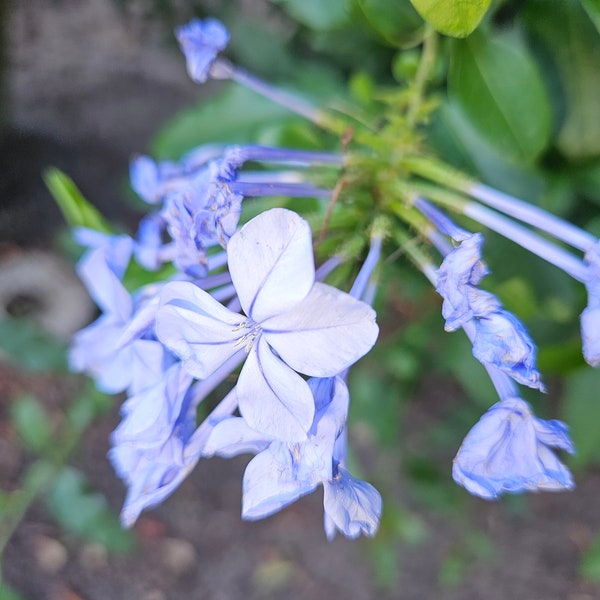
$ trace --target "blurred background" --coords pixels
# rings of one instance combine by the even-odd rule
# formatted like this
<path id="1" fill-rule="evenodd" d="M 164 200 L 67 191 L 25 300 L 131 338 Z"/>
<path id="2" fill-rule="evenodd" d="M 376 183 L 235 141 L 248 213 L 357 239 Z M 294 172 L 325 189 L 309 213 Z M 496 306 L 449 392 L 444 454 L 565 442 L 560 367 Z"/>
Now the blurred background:
<path id="1" fill-rule="evenodd" d="M 175 494 L 155 510 L 144 513 L 131 532 L 122 532 L 116 518 L 125 493 L 106 458 L 110 433 L 119 421 L 119 399 L 102 396 L 81 378 L 68 374 L 64 355 L 70 335 L 96 317 L 96 310 L 72 271 L 77 254 L 41 174 L 50 166 L 64 170 L 93 205 L 121 230 L 133 233 L 141 210 L 127 183 L 129 159 L 145 151 L 158 158 L 175 158 L 199 143 L 215 141 L 264 143 L 312 148 L 332 143 L 298 119 L 248 93 L 212 82 L 200 88 L 189 81 L 171 30 L 194 15 L 221 17 L 233 34 L 228 56 L 256 74 L 339 108 L 353 103 L 377 113 L 377 89 L 408 85 L 416 70 L 424 25 L 407 0 L 203 0 L 11 0 L 0 5 L 2 24 L 0 47 L 0 495 L 1 600 L 149 600 L 267 598 L 342 598 L 587 600 L 600 598 L 600 513 L 596 508 L 600 485 L 600 378 L 580 357 L 577 320 L 586 296 L 567 277 L 492 236 L 485 248 L 493 274 L 488 287 L 525 321 L 540 347 L 540 365 L 550 393 L 526 395 L 541 417 L 567 420 L 579 453 L 569 461 L 578 485 L 572 493 L 508 497 L 495 504 L 473 498 L 451 481 L 451 461 L 466 432 L 495 400 L 493 390 L 462 336 L 443 333 L 439 298 L 407 262 L 392 266 L 380 292 L 381 341 L 351 374 L 350 442 L 354 472 L 382 491 L 385 512 L 376 539 L 325 541 L 320 490 L 263 522 L 241 522 L 241 476 L 247 459 L 202 461 Z M 466 40 L 441 39 L 429 93 L 438 107 L 425 132 L 430 147 L 452 164 L 505 191 L 536 202 L 600 234 L 600 14 L 594 2 L 517 0 L 494 3 L 483 25 Z M 498 85 L 480 90 L 489 68 Z"/>

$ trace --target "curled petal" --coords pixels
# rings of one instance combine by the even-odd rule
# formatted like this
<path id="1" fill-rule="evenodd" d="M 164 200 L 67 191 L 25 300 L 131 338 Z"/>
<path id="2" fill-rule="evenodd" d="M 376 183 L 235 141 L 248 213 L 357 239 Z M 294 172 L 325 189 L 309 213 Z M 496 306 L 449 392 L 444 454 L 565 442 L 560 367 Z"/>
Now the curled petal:
<path id="1" fill-rule="evenodd" d="M 294 212 L 285 209 L 277 208 L 262 213 L 250 221 L 231 237 L 227 248 L 230 273 L 244 312 L 256 322 L 260 322 L 271 316 L 286 312 L 306 297 L 314 283 L 314 267 L 311 232 L 308 223 Z"/>
<path id="2" fill-rule="evenodd" d="M 565 424 L 557 421 L 545 421 L 534 417 L 527 403 L 519 398 L 509 398 L 497 403 L 489 409 L 467 435 L 454 460 L 453 478 L 471 493 L 486 499 L 494 499 L 503 493 L 517 493 L 525 491 L 545 490 L 556 491 L 573 488 L 574 484 L 570 473 L 553 452 L 552 448 L 574 451 Z"/>
<path id="3" fill-rule="evenodd" d="M 494 365 L 509 375 L 519 383 L 545 392 L 540 373 L 536 368 L 536 347 L 522 324 L 513 314 L 503 310 L 498 312 L 491 313 L 486 317 L 475 319 L 475 337 L 473 341 L 473 355 L 485 365 Z"/>
<path id="4" fill-rule="evenodd" d="M 262 324 L 264 336 L 285 362 L 295 370 L 310 376 L 329 377 L 339 373 L 351 365 L 369 351 L 375 342 L 378 334 L 378 327 L 375 321 L 376 315 L 371 307 L 345 293 L 323 283 L 315 283 L 307 297 L 289 311 L 266 320 Z"/>
<path id="5" fill-rule="evenodd" d="M 338 467 L 338 473 L 332 480 L 324 483 L 324 494 L 325 526 L 327 538 L 332 541 L 337 529 L 348 537 L 353 539 L 358 537 L 361 533 L 370 537 L 374 536 L 378 528 L 382 507 L 381 495 L 371 484 L 354 478 L 344 468 Z"/>
<path id="6" fill-rule="evenodd" d="M 269 448 L 259 454 L 251 460 L 246 469 L 243 480 L 243 495 L 242 518 L 249 520 L 254 520 L 266 517 L 280 510 L 298 499 L 302 496 L 312 492 L 317 486 L 316 482 L 300 479 L 295 476 L 295 467 L 293 453 L 287 445 L 279 442 L 273 442 Z"/>

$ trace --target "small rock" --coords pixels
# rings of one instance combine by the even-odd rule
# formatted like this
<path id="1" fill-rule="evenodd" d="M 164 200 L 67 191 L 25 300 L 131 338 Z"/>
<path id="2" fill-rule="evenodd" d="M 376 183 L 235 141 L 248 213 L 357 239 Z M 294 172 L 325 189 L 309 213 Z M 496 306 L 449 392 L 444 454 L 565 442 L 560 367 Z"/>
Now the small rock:
<path id="1" fill-rule="evenodd" d="M 107 562 L 108 554 L 106 548 L 99 544 L 95 544 L 87 544 L 82 547 L 79 557 L 80 562 L 84 569 L 91 571 L 96 571 L 105 568 L 109 562 Z"/>
<path id="2" fill-rule="evenodd" d="M 163 561 L 166 567 L 173 573 L 178 576 L 182 575 L 190 570 L 196 565 L 197 559 L 196 551 L 193 545 L 187 540 L 170 538 L 162 541 L 162 551 Z"/>
<path id="3" fill-rule="evenodd" d="M 55 574 L 63 568 L 67 562 L 68 558 L 68 552 L 64 545 L 55 539 L 47 536 L 39 535 L 34 539 L 34 556 L 41 569 L 50 574 Z"/>

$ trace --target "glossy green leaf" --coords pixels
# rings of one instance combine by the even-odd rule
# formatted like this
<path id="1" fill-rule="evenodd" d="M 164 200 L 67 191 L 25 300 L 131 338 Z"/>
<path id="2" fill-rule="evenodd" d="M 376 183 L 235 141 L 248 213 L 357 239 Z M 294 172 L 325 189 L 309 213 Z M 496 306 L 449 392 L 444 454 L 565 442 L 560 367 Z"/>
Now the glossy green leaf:
<path id="1" fill-rule="evenodd" d="M 453 37 L 462 38 L 472 33 L 483 18 L 490 5 L 490 0 L 411 0 L 418 13 L 439 32 Z"/>
<path id="2" fill-rule="evenodd" d="M 555 95 L 558 100 L 555 107 L 558 123 L 557 146 L 561 153 L 574 161 L 582 161 L 600 156 L 600 120 L 598 116 L 600 101 L 600 34 L 576 0 L 564 0 L 560 2 L 546 2 L 539 0 L 530 0 L 524 12 L 525 22 L 537 41 L 542 46 L 550 61 L 547 71 L 547 79 L 558 87 L 559 93 Z"/>
<path id="3" fill-rule="evenodd" d="M 465 40 L 456 41 L 453 46 L 448 86 L 450 98 L 476 130 L 491 144 L 501 152 L 516 161 L 533 162 L 547 147 L 551 134 L 551 110 L 547 92 L 535 62 L 525 48 L 501 38 L 493 38 L 479 31 Z"/>
<path id="4" fill-rule="evenodd" d="M 58 169 L 54 168 L 49 168 L 44 172 L 43 177 L 48 188 L 58 205 L 67 223 L 71 227 L 76 227 L 80 226 L 89 228 L 106 233 L 112 233 L 112 227 L 97 210 L 97 209 L 86 200 L 70 177 Z"/>
<path id="5" fill-rule="evenodd" d="M 343 25 L 348 22 L 350 14 L 350 0 L 273 0 L 278 4 L 291 16 L 304 25 L 316 31 L 333 29 Z"/>
<path id="6" fill-rule="evenodd" d="M 423 21 L 419 15 L 408 0 L 356 0 L 369 26 L 389 44 L 400 47 L 412 46 L 422 41 L 423 31 Z"/>
<path id="7" fill-rule="evenodd" d="M 110 510 L 103 496 L 89 491 L 84 477 L 80 471 L 70 467 L 65 467 L 58 477 L 47 499 L 48 507 L 53 516 L 63 528 L 72 533 L 102 545 L 110 551 L 122 552 L 127 551 L 133 546 L 134 538 L 130 532 L 122 529 L 116 517 Z"/>
<path id="8" fill-rule="evenodd" d="M 564 408 L 563 417 L 571 429 L 571 434 L 577 453 L 569 460 L 574 467 L 583 468 L 600 459 L 600 403 L 598 397 L 598 390 L 600 386 L 600 371 L 585 367 L 566 377 L 566 387 L 564 397 Z"/>

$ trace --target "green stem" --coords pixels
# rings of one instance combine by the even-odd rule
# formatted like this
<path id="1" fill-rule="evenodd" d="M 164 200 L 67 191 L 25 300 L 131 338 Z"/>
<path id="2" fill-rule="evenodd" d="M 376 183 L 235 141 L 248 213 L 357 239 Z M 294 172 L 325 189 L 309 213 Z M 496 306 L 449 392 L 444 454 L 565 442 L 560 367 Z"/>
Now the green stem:
<path id="1" fill-rule="evenodd" d="M 420 108 L 424 98 L 426 85 L 430 78 L 435 64 L 435 59 L 437 51 L 437 35 L 435 30 L 427 23 L 423 40 L 423 47 L 419 64 L 413 84 L 413 93 L 406 114 L 406 121 L 408 129 L 412 129 L 418 119 Z"/>

